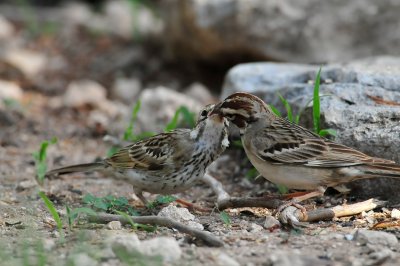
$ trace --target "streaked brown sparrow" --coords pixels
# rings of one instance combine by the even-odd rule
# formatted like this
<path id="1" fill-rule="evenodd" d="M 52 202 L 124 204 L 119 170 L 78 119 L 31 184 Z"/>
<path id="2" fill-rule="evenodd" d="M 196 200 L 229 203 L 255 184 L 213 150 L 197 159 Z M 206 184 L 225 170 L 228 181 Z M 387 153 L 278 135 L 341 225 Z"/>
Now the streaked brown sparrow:
<path id="1" fill-rule="evenodd" d="M 239 128 L 244 149 L 250 161 L 263 177 L 275 184 L 280 184 L 292 189 L 306 190 L 311 192 L 295 199 L 299 201 L 316 196 L 323 195 L 327 187 L 338 187 L 351 181 L 359 179 L 381 177 L 387 177 L 400 178 L 400 166 L 389 160 L 369 156 L 359 151 L 324 138 L 312 132 L 307 129 L 275 115 L 269 106 L 259 98 L 251 94 L 238 92 L 229 96 L 215 107 L 211 114 L 221 114 L 229 120 Z"/>
<path id="2" fill-rule="evenodd" d="M 225 149 L 229 144 L 227 136 L 227 131 L 228 121 L 219 114 L 210 114 L 213 105 L 209 105 L 201 111 L 195 128 L 191 129 L 177 129 L 167 133 L 161 133 L 152 137 L 139 141 L 120 150 L 112 156 L 99 162 L 75 165 L 60 168 L 49 171 L 46 175 L 50 177 L 56 175 L 66 174 L 76 172 L 80 172 L 106 170 L 116 178 L 123 179 L 132 184 L 135 194 L 145 203 L 147 202 L 142 193 L 144 191 L 156 194 L 171 194 L 185 191 L 191 187 L 205 176 L 206 169 Z"/>

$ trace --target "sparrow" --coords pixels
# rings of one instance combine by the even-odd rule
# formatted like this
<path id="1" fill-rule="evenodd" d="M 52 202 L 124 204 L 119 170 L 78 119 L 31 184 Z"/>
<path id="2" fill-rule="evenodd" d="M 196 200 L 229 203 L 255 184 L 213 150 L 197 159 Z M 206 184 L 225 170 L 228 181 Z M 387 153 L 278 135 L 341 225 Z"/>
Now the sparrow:
<path id="1" fill-rule="evenodd" d="M 340 191 L 345 184 L 359 179 L 385 177 L 400 178 L 400 166 L 393 161 L 370 156 L 357 150 L 322 137 L 303 127 L 275 115 L 270 107 L 259 98 L 249 93 L 238 92 L 229 96 L 214 107 L 210 114 L 221 114 L 238 127 L 244 149 L 250 161 L 262 176 L 273 183 L 283 185 L 290 189 L 307 190 L 307 194 L 293 198 L 296 201 L 302 201 L 309 198 L 323 195 L 327 187 L 333 187 Z"/>
<path id="2" fill-rule="evenodd" d="M 185 191 L 190 188 L 200 180 L 206 174 L 206 169 L 229 145 L 227 128 L 229 123 L 224 117 L 219 114 L 210 114 L 213 105 L 207 105 L 199 114 L 196 126 L 192 129 L 176 129 L 170 132 L 161 133 L 146 139 L 137 142 L 123 148 L 110 157 L 98 162 L 74 165 L 64 167 L 52 170 L 46 173 L 46 177 L 52 177 L 60 175 L 78 172 L 99 171 L 105 171 L 116 178 L 122 179 L 133 185 L 134 192 L 143 203 L 147 205 L 147 201 L 141 192 L 146 191 L 155 194 L 172 194 Z"/>

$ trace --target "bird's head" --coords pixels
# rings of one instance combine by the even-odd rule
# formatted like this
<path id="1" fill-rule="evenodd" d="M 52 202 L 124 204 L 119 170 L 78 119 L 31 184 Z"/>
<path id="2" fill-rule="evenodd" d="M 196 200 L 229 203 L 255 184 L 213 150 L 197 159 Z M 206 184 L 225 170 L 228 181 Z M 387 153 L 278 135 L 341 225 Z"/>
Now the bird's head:
<path id="1" fill-rule="evenodd" d="M 215 106 L 211 114 L 217 113 L 221 114 L 227 119 L 238 127 L 242 131 L 249 125 L 257 121 L 260 117 L 265 115 L 269 116 L 274 117 L 273 113 L 269 106 L 259 98 L 257 96 L 247 93 L 242 92 L 238 92 L 229 96 L 224 100 Z"/>

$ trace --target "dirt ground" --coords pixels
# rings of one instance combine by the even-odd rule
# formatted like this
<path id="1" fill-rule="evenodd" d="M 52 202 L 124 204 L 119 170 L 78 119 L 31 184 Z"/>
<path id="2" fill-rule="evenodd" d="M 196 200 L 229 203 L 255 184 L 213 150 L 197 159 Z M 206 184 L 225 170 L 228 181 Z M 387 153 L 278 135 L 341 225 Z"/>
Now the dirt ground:
<path id="1" fill-rule="evenodd" d="M 34 265 L 39 253 L 32 250 L 38 240 L 43 241 L 45 258 L 49 265 L 65 265 L 69 258 L 75 254 L 87 253 L 101 265 L 120 265 L 120 261 L 104 252 L 106 236 L 113 232 L 102 225 L 83 223 L 75 226 L 72 231 L 65 228 L 66 236 L 64 244 L 59 241 L 59 235 L 53 219 L 38 195 L 39 190 L 45 191 L 47 195 L 55 204 L 65 222 L 65 205 L 72 207 L 83 206 L 82 197 L 90 192 L 99 197 L 108 195 L 123 196 L 129 199 L 132 205 L 141 205 L 133 196 L 131 186 L 121 181 L 111 179 L 96 173 L 84 174 L 72 174 L 56 180 L 46 181 L 43 186 L 38 186 L 35 180 L 35 169 L 32 153 L 37 150 L 42 140 L 57 136 L 60 141 L 48 149 L 48 159 L 49 167 L 82 162 L 90 162 L 105 155 L 109 146 L 86 125 L 85 110 L 78 111 L 70 109 L 52 109 L 42 95 L 34 92 L 24 94 L 24 103 L 17 107 L 8 107 L 7 111 L 1 111 L 2 123 L 0 138 L 1 178 L 0 193 L 0 236 L 2 265 Z M 309 228 L 297 230 L 285 228 L 270 231 L 263 228 L 265 216 L 269 211 L 256 208 L 227 210 L 231 220 L 230 226 L 224 223 L 217 212 L 209 213 L 195 213 L 196 219 L 207 230 L 224 241 L 225 246 L 220 248 L 210 247 L 174 230 L 160 227 L 154 232 L 134 231 L 127 225 L 120 231 L 127 234 L 136 233 L 141 240 L 162 236 L 172 236 L 177 240 L 183 252 L 181 260 L 164 265 L 399 265 L 400 259 L 399 245 L 390 247 L 380 243 L 361 244 L 351 239 L 357 228 L 367 228 L 372 227 L 367 218 L 360 215 L 330 221 L 311 224 Z M 251 180 L 244 177 L 246 169 L 237 168 L 237 159 L 242 156 L 238 151 L 227 154 L 216 169 L 218 177 L 228 192 L 235 196 L 259 195 L 265 193 L 276 193 L 276 188 L 262 180 Z M 189 191 L 177 196 L 200 205 L 212 206 L 215 197 L 206 185 L 198 185 Z M 343 203 L 343 196 L 333 195 L 318 200 L 318 206 Z M 399 227 L 390 227 L 385 229 L 400 238 Z M 383 215 L 383 210 L 377 210 L 376 215 Z M 312 207 L 315 202 L 310 202 L 308 207 Z M 5 125 L 6 120 L 13 123 Z M 155 196 L 145 195 L 151 198 Z"/>
<path id="2" fill-rule="evenodd" d="M 149 214 L 134 195 L 131 185 L 99 173 L 73 174 L 54 180 L 45 180 L 44 185 L 38 185 L 35 178 L 36 171 L 33 153 L 38 151 L 42 141 L 57 137 L 58 143 L 49 146 L 46 161 L 49 169 L 64 165 L 89 162 L 105 157 L 111 145 L 102 140 L 106 133 L 120 138 L 129 119 L 131 103 L 124 104 L 128 118 L 123 116 L 117 121 L 106 110 L 101 110 L 99 119 L 105 123 L 93 124 L 93 115 L 98 107 L 92 104 L 77 106 L 68 106 L 59 101 L 70 83 L 77 80 L 88 79 L 93 80 L 105 87 L 107 104 L 118 102 L 112 94 L 113 83 L 120 76 L 137 78 L 142 84 L 140 90 L 159 85 L 167 87 L 174 91 L 182 91 L 193 82 L 201 82 L 209 88 L 208 92 L 216 98 L 226 67 L 215 72 L 215 66 L 205 65 L 200 72 L 196 66 L 179 66 L 180 62 L 164 62 L 160 57 L 162 39 L 150 42 L 126 40 L 104 33 L 85 30 L 82 26 L 64 29 L 64 22 L 49 25 L 57 26 L 54 31 L 41 33 L 29 32 L 29 25 L 14 17 L 13 6 L 10 12 L 5 12 L 14 30 L 1 42 L 2 52 L 17 50 L 34 54 L 33 58 L 44 57 L 51 59 L 43 70 L 30 76 L 20 67 L 21 56 L 14 65 L 4 59 L 0 59 L 0 81 L 9 81 L 19 85 L 22 94 L 17 101 L 0 100 L 0 265 L 121 265 L 128 264 L 111 252 L 108 240 L 113 235 L 137 236 L 141 241 L 166 236 L 174 238 L 182 255 L 178 260 L 160 262 L 151 258 L 137 255 L 135 265 L 282 265 L 400 265 L 400 247 L 397 241 L 400 237 L 399 217 L 392 218 L 392 209 L 399 206 L 386 206 L 370 212 L 328 221 L 313 223 L 304 228 L 296 229 L 284 227 L 272 230 L 264 228 L 265 217 L 274 211 L 260 208 L 226 209 L 231 224 L 223 221 L 217 209 L 209 213 L 192 212 L 197 222 L 224 242 L 224 247 L 210 247 L 199 240 L 175 230 L 159 226 L 154 232 L 133 229 L 128 225 L 111 231 L 106 225 L 89 223 L 82 220 L 74 224 L 72 230 L 68 228 L 66 205 L 72 209 L 86 206 L 83 202 L 83 197 L 90 193 L 98 197 L 110 195 L 127 198 L 140 214 Z M 218 161 L 213 173 L 232 196 L 260 196 L 278 192 L 277 188 L 264 180 L 245 177 L 250 165 L 246 161 L 244 153 L 236 148 L 228 151 Z M 199 184 L 188 191 L 176 196 L 201 206 L 214 207 L 215 197 L 211 189 L 204 184 Z M 326 193 L 325 197 L 306 202 L 307 209 L 334 206 L 363 200 L 353 197 Z M 63 221 L 65 237 L 63 242 L 55 222 L 39 195 L 42 190 L 54 204 Z M 383 220 L 390 224 L 376 231 L 383 234 L 367 236 L 364 240 L 357 239 L 355 234 L 358 229 L 370 229 Z M 149 200 L 155 199 L 156 195 L 144 194 Z M 156 213 L 164 206 L 160 206 L 151 212 Z M 45 21 L 45 15 L 39 17 Z"/>

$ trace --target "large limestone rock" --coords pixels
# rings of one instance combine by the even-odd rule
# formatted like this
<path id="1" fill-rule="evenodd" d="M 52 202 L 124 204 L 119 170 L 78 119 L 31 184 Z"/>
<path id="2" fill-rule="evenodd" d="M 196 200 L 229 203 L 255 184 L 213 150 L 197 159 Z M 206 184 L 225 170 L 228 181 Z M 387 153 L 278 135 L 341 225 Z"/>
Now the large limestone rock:
<path id="1" fill-rule="evenodd" d="M 400 163 L 400 58 L 388 57 L 378 57 L 354 61 L 346 64 L 328 65 L 322 67 L 320 94 L 329 96 L 321 97 L 322 127 L 335 129 L 338 134 L 336 141 L 360 150 L 368 154 L 393 160 Z M 258 95 L 268 103 L 278 107 L 284 114 L 284 109 L 277 96 L 278 91 L 290 102 L 295 113 L 302 109 L 312 97 L 313 91 L 313 81 L 320 66 L 293 64 L 259 63 L 239 65 L 231 69 L 226 77 L 221 98 L 224 98 L 235 91 L 243 91 Z M 400 201 L 397 195 L 400 184 L 400 179 L 381 179 L 356 181 L 353 187 L 353 194 L 364 196 L 376 196 L 398 202 Z M 307 107 L 299 123 L 311 128 L 311 107 Z"/>
<path id="2" fill-rule="evenodd" d="M 163 10 L 166 23 L 166 30 L 165 39 L 174 54 L 192 59 L 198 59 L 215 61 L 218 56 L 230 54 L 230 58 L 234 56 L 246 55 L 258 59 L 268 58 L 280 61 L 303 62 L 327 62 L 340 61 L 381 54 L 400 55 L 398 44 L 400 40 L 400 5 L 398 1 L 385 0 L 349 1 L 342 0 L 332 1 L 306 0 L 245 0 L 166 0 Z"/>

